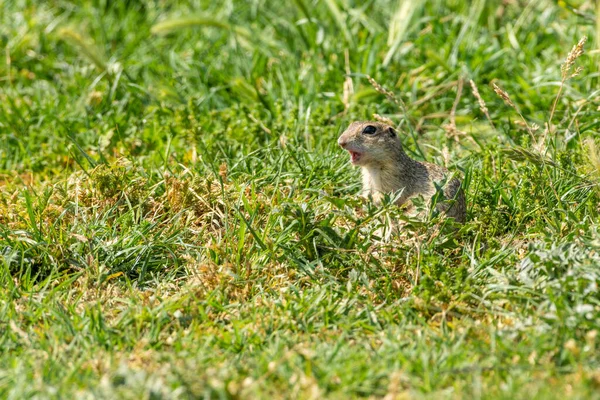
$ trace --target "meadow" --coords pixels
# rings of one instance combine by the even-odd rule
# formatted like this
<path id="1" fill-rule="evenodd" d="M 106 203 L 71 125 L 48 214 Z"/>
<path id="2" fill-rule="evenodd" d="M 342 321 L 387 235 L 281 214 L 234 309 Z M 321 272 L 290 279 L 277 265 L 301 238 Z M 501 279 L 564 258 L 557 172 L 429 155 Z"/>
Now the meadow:
<path id="1" fill-rule="evenodd" d="M 469 398 L 543 399 L 600 398 L 600 235 L 600 137 L 600 8 L 593 1 L 505 0 L 292 0 L 167 1 L 163 0 L 0 0 L 0 297 L 0 398 L 123 398 L 127 399 L 252 398 Z M 359 198 L 360 176 L 335 140 L 351 121 L 379 118 L 395 124 L 410 157 L 443 165 L 462 176 L 468 204 L 468 222 L 456 229 L 434 211 L 424 220 L 408 218 L 388 198 L 379 206 Z M 402 228 L 386 240 L 378 234 L 393 221 L 403 221 Z"/>

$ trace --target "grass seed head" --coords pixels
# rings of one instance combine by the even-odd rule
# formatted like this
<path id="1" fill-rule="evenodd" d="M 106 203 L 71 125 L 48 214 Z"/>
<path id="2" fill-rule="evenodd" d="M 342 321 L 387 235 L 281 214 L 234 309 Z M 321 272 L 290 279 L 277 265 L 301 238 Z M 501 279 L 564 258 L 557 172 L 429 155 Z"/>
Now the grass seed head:
<path id="1" fill-rule="evenodd" d="M 587 41 L 587 36 L 583 36 L 576 45 L 574 45 L 561 67 L 562 79 L 565 80 L 569 78 L 574 77 L 580 74 L 583 69 L 579 66 L 571 76 L 569 74 L 575 62 L 584 52 L 584 46 Z"/>
<path id="2" fill-rule="evenodd" d="M 386 117 L 380 115 L 376 113 L 373 114 L 373 119 L 378 121 L 389 125 L 393 127 L 395 126 L 394 122 L 390 119 Z"/>
<path id="3" fill-rule="evenodd" d="M 488 110 L 485 102 L 481 96 L 476 85 L 473 80 L 470 80 L 469 82 L 471 86 L 473 95 L 478 101 L 480 109 L 484 114 L 488 114 Z"/>
<path id="4" fill-rule="evenodd" d="M 492 86 L 495 93 L 501 98 L 502 98 L 505 103 L 511 107 L 515 108 L 515 105 L 510 98 L 507 92 L 501 89 L 497 84 L 493 83 Z"/>
<path id="5" fill-rule="evenodd" d="M 222 163 L 219 168 L 219 175 L 222 179 L 224 183 L 225 182 L 227 181 L 228 173 L 228 168 L 226 163 Z"/>

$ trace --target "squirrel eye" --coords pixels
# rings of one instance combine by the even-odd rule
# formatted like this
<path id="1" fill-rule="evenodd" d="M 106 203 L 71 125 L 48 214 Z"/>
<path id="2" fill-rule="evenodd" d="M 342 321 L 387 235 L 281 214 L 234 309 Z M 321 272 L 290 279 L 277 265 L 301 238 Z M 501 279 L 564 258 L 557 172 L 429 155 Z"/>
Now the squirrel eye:
<path id="1" fill-rule="evenodd" d="M 365 127 L 362 132 L 363 134 L 370 135 L 374 134 L 377 132 L 377 128 L 376 127 L 372 125 L 369 125 Z"/>

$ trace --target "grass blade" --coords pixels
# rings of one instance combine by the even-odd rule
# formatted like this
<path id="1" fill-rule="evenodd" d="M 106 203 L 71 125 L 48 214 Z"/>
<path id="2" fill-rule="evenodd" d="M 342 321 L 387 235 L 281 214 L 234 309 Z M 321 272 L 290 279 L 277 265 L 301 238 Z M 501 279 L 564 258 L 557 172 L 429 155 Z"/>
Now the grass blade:
<path id="1" fill-rule="evenodd" d="M 347 43 L 353 44 L 353 39 L 348 28 L 344 17 L 337 4 L 336 0 L 324 0 L 334 20 L 338 26 L 341 30 Z"/>
<path id="2" fill-rule="evenodd" d="M 58 35 L 61 39 L 75 47 L 99 69 L 103 71 L 107 69 L 107 65 L 106 58 L 102 51 L 94 44 L 90 38 L 83 37 L 81 34 L 69 28 L 63 28 L 59 30 Z"/>
<path id="3" fill-rule="evenodd" d="M 394 55 L 404 40 L 407 31 L 410 26 L 411 21 L 416 11 L 420 9 L 425 2 L 422 0 L 417 0 L 413 1 L 405 1 L 401 3 L 391 19 L 388 37 L 388 43 L 389 49 L 384 58 L 383 65 L 386 66 L 390 63 Z"/>

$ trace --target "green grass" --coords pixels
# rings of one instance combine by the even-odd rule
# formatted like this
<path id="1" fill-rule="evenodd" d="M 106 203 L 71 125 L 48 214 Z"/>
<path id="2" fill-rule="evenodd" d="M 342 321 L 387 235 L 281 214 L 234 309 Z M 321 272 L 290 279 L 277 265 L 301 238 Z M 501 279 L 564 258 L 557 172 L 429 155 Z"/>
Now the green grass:
<path id="1" fill-rule="evenodd" d="M 600 398 L 600 295 L 599 185 L 600 167 L 599 17 L 592 1 L 376 1 L 332 0 L 184 2 L 98 0 L 91 2 L 0 0 L 0 45 L 4 49 L 0 69 L 0 398 L 425 398 Z M 423 222 L 409 220 L 388 203 L 378 206 L 358 200 L 359 175 L 336 144 L 337 135 L 354 119 L 372 119 L 376 113 L 399 124 L 406 149 L 415 158 L 442 164 L 462 175 L 468 202 L 468 222 L 458 230 L 449 229 L 437 215 Z M 583 67 L 582 73 L 561 83 L 561 66 L 572 48 L 585 34 L 589 39 L 572 69 Z M 387 242 L 378 238 L 381 228 L 400 218 L 407 221 Z M 369 84 L 367 74 L 405 103 L 404 110 Z M 487 120 L 468 81 L 474 81 L 490 113 Z M 493 82 L 507 92 L 517 111 L 492 91 Z"/>

